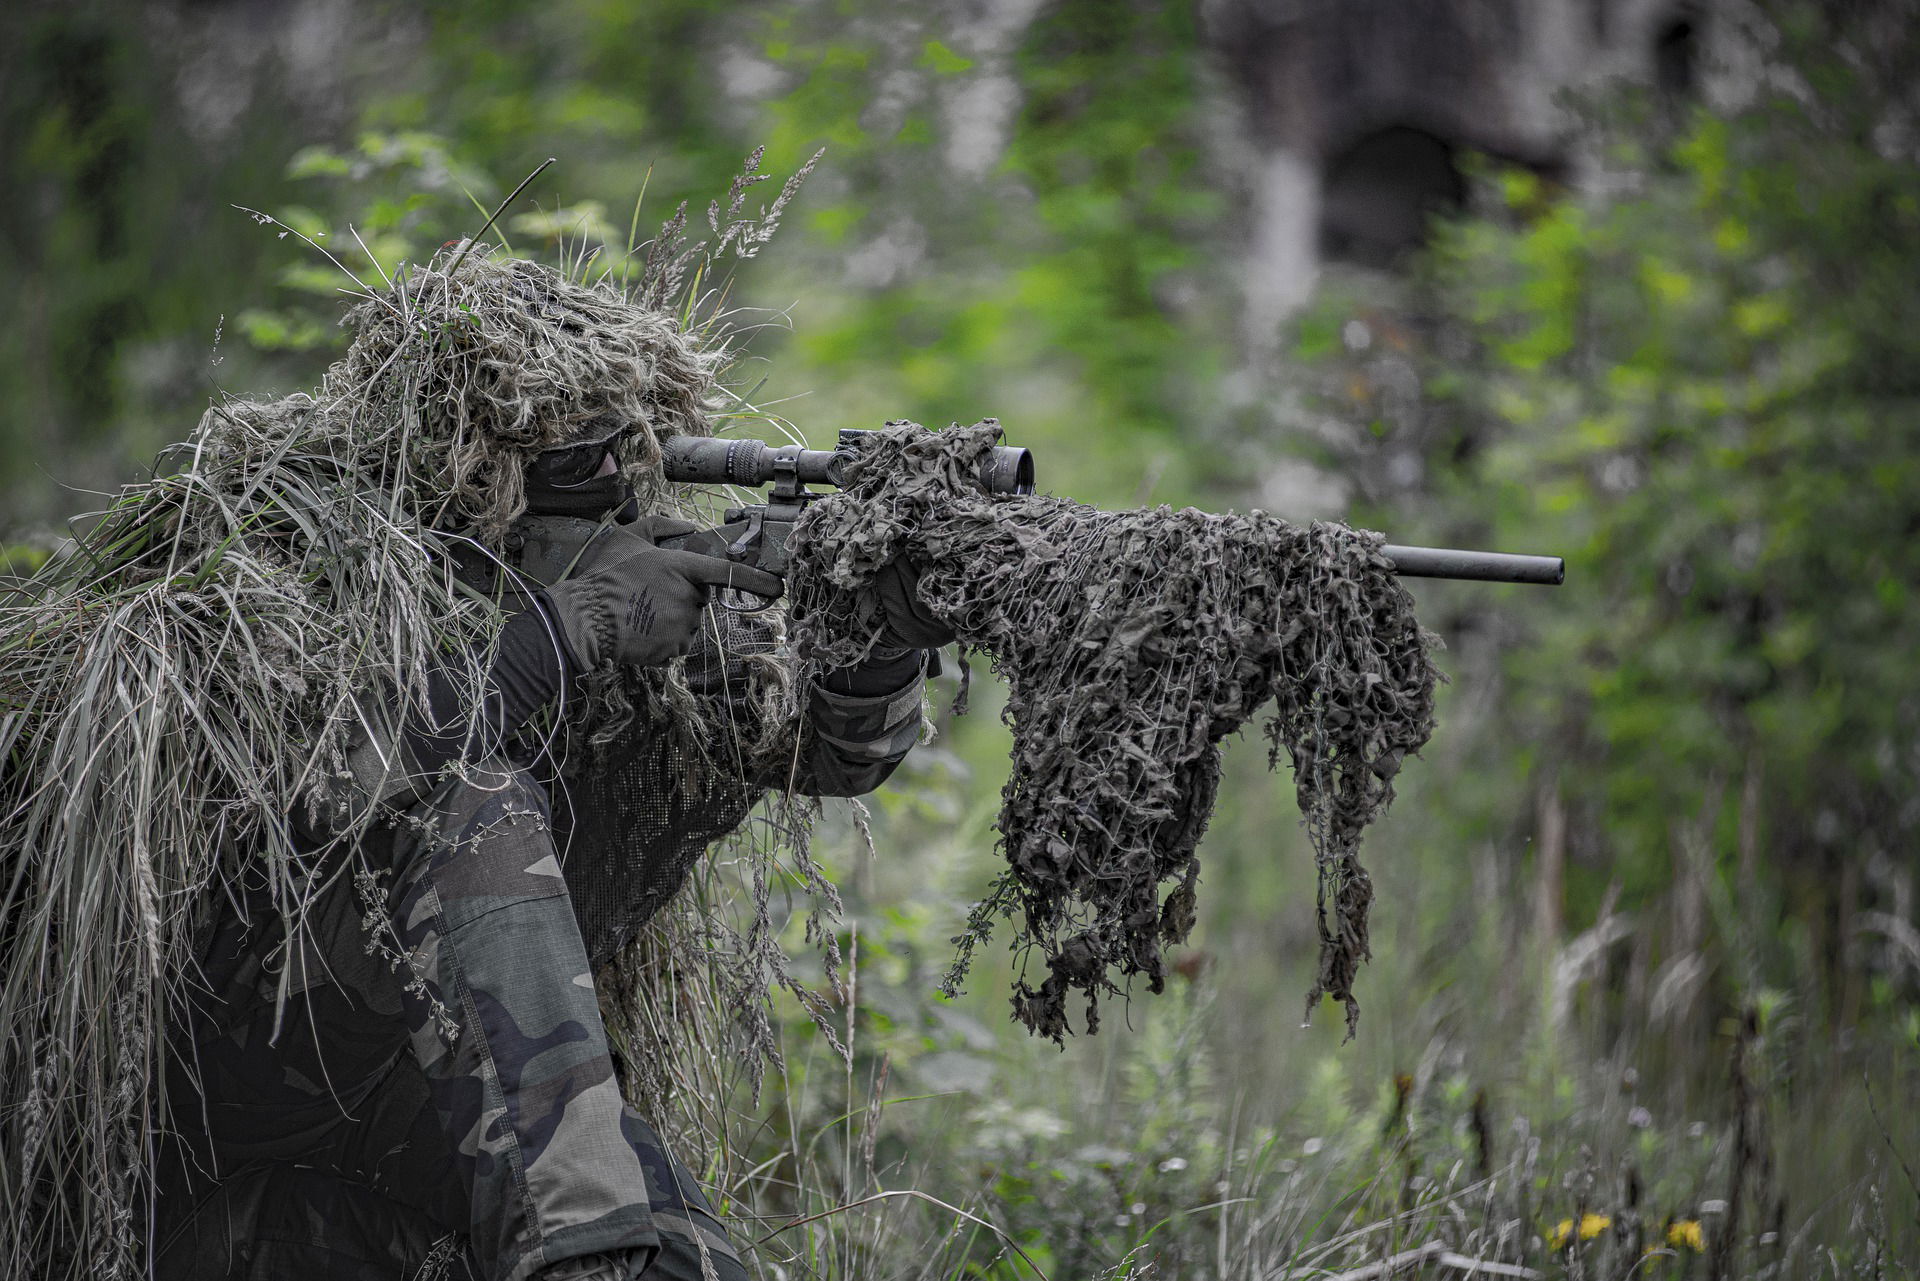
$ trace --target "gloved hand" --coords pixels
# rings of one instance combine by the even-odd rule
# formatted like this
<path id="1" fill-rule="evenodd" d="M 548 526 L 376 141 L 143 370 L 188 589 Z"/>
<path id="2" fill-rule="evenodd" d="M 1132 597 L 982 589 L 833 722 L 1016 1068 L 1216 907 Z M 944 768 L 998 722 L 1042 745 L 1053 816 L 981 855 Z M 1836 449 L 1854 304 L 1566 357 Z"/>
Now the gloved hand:
<path id="1" fill-rule="evenodd" d="M 879 571 L 874 581 L 874 588 L 884 611 L 886 623 L 878 638 L 878 648 L 897 651 L 937 648 L 955 641 L 957 637 L 952 628 L 932 614 L 921 602 L 918 595 L 920 572 L 905 556 L 897 556 Z"/>
<path id="2" fill-rule="evenodd" d="M 587 546 L 570 576 L 546 589 L 546 595 L 579 672 L 616 665 L 652 667 L 688 651 L 700 626 L 710 588 L 731 587 L 776 599 L 785 587 L 779 576 L 697 552 L 658 547 L 656 541 L 690 532 L 695 526 L 665 517 L 646 517 L 627 525 L 609 527 Z"/>

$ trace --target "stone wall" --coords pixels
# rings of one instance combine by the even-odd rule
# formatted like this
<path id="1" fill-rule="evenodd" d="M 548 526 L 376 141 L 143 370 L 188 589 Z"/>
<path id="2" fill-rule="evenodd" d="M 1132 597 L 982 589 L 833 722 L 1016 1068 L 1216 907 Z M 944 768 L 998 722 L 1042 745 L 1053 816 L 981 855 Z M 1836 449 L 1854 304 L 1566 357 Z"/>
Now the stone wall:
<path id="1" fill-rule="evenodd" d="M 1583 168 L 1558 99 L 1566 91 L 1620 76 L 1640 80 L 1681 98 L 1703 92 L 1712 72 L 1712 5 L 1694 0 L 1202 0 L 1205 34 L 1239 109 L 1246 178 L 1247 328 L 1256 352 L 1310 293 L 1322 262 L 1335 260 L 1388 269 L 1423 239 L 1428 214 L 1460 204 L 1466 191 L 1457 162 L 1464 151 L 1483 153 L 1574 182 Z"/>

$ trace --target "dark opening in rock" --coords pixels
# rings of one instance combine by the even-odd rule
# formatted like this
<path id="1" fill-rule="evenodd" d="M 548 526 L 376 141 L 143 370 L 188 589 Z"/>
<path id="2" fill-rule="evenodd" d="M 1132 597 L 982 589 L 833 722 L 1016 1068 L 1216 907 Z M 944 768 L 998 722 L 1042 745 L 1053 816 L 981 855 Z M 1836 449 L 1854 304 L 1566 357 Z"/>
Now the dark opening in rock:
<path id="1" fill-rule="evenodd" d="M 1659 29 L 1654 42 L 1653 57 L 1655 82 L 1662 92 L 1678 97 L 1692 96 L 1697 81 L 1698 39 L 1697 22 L 1684 13 L 1674 18 Z"/>
<path id="2" fill-rule="evenodd" d="M 1423 129 L 1398 125 L 1371 132 L 1332 156 L 1325 167 L 1320 235 L 1322 257 L 1377 267 L 1390 267 L 1426 241 L 1429 218 L 1458 209 L 1465 203 L 1466 187 L 1456 161 L 1456 148 L 1451 142 Z"/>

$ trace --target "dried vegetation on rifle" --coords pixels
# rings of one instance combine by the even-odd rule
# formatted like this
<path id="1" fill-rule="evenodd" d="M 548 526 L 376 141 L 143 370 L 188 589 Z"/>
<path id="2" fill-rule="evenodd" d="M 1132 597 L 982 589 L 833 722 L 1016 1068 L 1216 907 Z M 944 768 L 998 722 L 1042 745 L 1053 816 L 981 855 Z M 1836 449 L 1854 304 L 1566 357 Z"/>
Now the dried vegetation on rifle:
<path id="1" fill-rule="evenodd" d="M 1346 1003 L 1350 1028 L 1358 1014 L 1351 984 L 1366 953 L 1371 883 L 1357 856 L 1361 833 L 1391 800 L 1394 774 L 1429 738 L 1436 673 L 1410 598 L 1379 553 L 1380 536 L 1334 524 L 1294 525 L 1262 513 L 1214 515 L 1191 509 L 1108 512 L 1054 496 L 989 496 L 978 482 L 980 461 L 1000 436 L 993 421 L 939 433 L 899 423 L 870 443 L 843 491 L 820 501 L 794 530 L 794 633 L 802 655 L 829 666 L 856 658 L 883 622 L 873 578 L 898 554 L 920 565 L 920 600 L 1009 679 L 1013 758 L 998 825 L 1008 868 L 970 919 L 950 984 L 999 914 L 1017 917 L 1016 948 L 1044 960 L 1043 976 L 1023 965 L 1013 1005 L 1031 1029 L 1059 1039 L 1068 1029 L 1067 998 L 1084 994 L 1088 1029 L 1098 1026 L 1098 999 L 1141 975 L 1158 992 L 1166 974 L 1165 948 L 1184 939 L 1193 924 L 1197 845 L 1211 813 L 1220 773 L 1219 742 L 1274 704 L 1263 726 L 1273 764 L 1286 752 L 1319 865 L 1321 960 L 1308 1008 L 1324 993 Z"/>

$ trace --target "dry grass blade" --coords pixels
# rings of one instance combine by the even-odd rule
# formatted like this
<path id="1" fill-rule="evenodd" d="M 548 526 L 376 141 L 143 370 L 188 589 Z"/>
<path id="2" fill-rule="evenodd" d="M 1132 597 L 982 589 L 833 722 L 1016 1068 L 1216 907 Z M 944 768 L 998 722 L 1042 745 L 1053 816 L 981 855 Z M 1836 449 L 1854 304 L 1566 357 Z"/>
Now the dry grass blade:
<path id="1" fill-rule="evenodd" d="M 1050 1281 L 1048 1275 L 1020 1246 L 1016 1241 L 997 1225 L 917 1189 L 885 1190 L 839 1205 L 794 1219 L 755 1241 L 747 1248 L 756 1249 L 783 1233 L 813 1222 L 850 1212 L 872 1204 L 891 1200 L 912 1199 L 930 1204 L 964 1221 L 986 1229 L 1010 1249 L 1043 1281 Z"/>
<path id="2" fill-rule="evenodd" d="M 522 180 L 496 208 L 477 232 L 463 244 L 447 270 L 449 275 L 455 274 L 472 248 L 486 237 L 504 212 L 535 179 L 549 167 L 557 162 L 557 157 L 548 157 Z"/>

